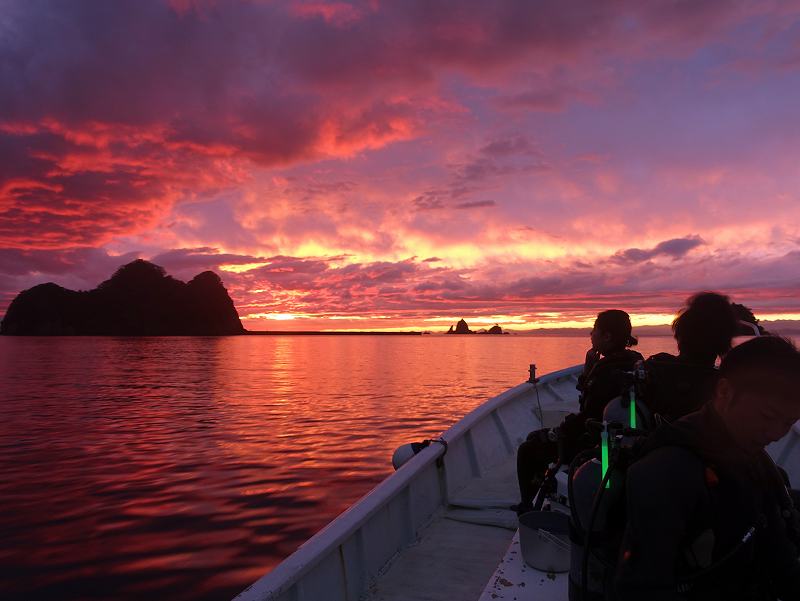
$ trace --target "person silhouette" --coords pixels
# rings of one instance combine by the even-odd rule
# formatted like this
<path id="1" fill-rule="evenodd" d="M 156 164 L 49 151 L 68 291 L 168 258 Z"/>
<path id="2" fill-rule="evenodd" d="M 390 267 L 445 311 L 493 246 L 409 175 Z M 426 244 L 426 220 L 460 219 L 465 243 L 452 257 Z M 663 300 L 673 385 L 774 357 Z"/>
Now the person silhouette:
<path id="1" fill-rule="evenodd" d="M 677 356 L 667 353 L 658 353 L 648 358 L 644 364 L 647 377 L 644 389 L 643 400 L 651 412 L 660 415 L 665 421 L 672 421 L 698 409 L 710 399 L 717 378 L 716 361 L 730 350 L 733 338 L 739 329 L 739 321 L 728 297 L 714 292 L 699 292 L 690 297 L 673 322 L 672 327 L 679 352 Z"/>
<path id="2" fill-rule="evenodd" d="M 644 360 L 641 354 L 628 348 L 639 343 L 632 333 L 630 318 L 626 311 L 611 309 L 598 314 L 590 335 L 591 347 L 586 354 L 583 370 L 576 385 L 580 393 L 578 414 L 569 414 L 555 431 L 548 428 L 532 431 L 517 449 L 517 474 L 521 501 L 510 508 L 520 514 L 532 510 L 534 499 L 543 482 L 545 472 L 549 464 L 558 460 L 562 463 L 568 463 L 574 454 L 580 450 L 586 421 L 590 419 L 602 419 L 603 410 L 610 400 L 620 395 L 625 386 L 624 372 L 631 370 L 637 361 Z"/>
<path id="3" fill-rule="evenodd" d="M 640 599 L 726 601 L 782 600 L 800 599 L 800 518 L 786 487 L 785 479 L 765 451 L 767 445 L 784 437 L 800 418 L 800 353 L 791 341 L 773 336 L 754 338 L 735 347 L 723 358 L 711 400 L 699 410 L 657 429 L 646 441 L 640 457 L 627 471 L 625 525 L 615 576 L 616 597 L 624 601 Z"/>

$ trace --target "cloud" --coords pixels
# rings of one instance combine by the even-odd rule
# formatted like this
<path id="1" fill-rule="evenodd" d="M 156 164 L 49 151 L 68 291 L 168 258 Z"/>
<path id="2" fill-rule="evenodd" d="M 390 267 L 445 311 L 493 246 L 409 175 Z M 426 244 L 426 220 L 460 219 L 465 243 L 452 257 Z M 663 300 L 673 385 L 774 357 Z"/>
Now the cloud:
<path id="1" fill-rule="evenodd" d="M 492 200 L 461 200 L 497 187 L 502 179 L 535 172 L 545 171 L 549 168 L 541 153 L 529 138 L 521 135 L 498 137 L 486 143 L 475 152 L 468 155 L 461 161 L 455 161 L 448 165 L 449 180 L 446 185 L 430 189 L 415 197 L 412 201 L 415 211 L 426 211 L 449 208 L 465 209 L 495 206 L 496 202 Z"/>
<path id="2" fill-rule="evenodd" d="M 619 263 L 640 263 L 661 256 L 665 256 L 674 259 L 682 257 L 692 250 L 706 243 L 699 236 L 693 235 L 687 237 L 668 240 L 661 242 L 652 248 L 644 250 L 637 248 L 631 248 L 619 251 L 612 257 L 612 261 Z"/>
<path id="3" fill-rule="evenodd" d="M 463 315 L 562 313 L 567 317 L 595 313 L 604 308 L 617 307 L 636 312 L 673 313 L 694 290 L 709 288 L 721 290 L 758 311 L 795 312 L 800 285 L 796 272 L 798 250 L 753 262 L 728 254 L 708 254 L 698 257 L 678 253 L 672 265 L 660 267 L 647 261 L 620 262 L 611 257 L 588 261 L 500 263 L 468 269 L 450 267 L 439 261 L 409 259 L 394 261 L 359 262 L 345 256 L 323 257 L 264 256 L 221 252 L 211 247 L 171 249 L 147 257 L 166 268 L 170 274 L 186 281 L 206 268 L 219 272 L 242 316 L 270 313 L 355 317 L 378 315 L 398 319 L 418 319 L 435 314 Z M 121 265 L 139 257 L 141 252 L 116 257 L 100 249 L 76 249 L 55 254 L 45 251 L 0 250 L 0 296 L 7 304 L 16 292 L 47 280 L 75 289 L 89 289 L 106 279 Z M 671 243 L 668 252 L 679 253 Z"/>
<path id="4" fill-rule="evenodd" d="M 271 168 L 329 158 L 349 157 L 420 137 L 463 105 L 446 83 L 453 74 L 489 85 L 511 70 L 534 64 L 543 72 L 576 68 L 597 56 L 630 55 L 656 39 L 669 40 L 674 48 L 693 47 L 756 9 L 711 2 L 700 8 L 665 2 L 616 6 L 588 2 L 567 8 L 560 2 L 463 2 L 455 12 L 449 2 L 414 1 L 379 5 L 371 2 L 235 2 L 135 0 L 71 3 L 15 1 L 4 5 L 3 29 L 16 34 L 0 37 L 4 84 L 0 90 L 0 146 L 13 146 L 7 172 L 0 176 L 0 243 L 22 247 L 63 248 L 74 245 L 100 246 L 116 236 L 148 230 L 176 204 L 240 184 L 252 165 Z M 483 189 L 484 183 L 538 166 L 500 162 L 503 152 L 527 150 L 524 138 L 491 144 L 472 160 L 453 167 L 453 183 L 418 196 L 417 209 L 440 208 Z M 569 84 L 556 80 L 562 92 L 553 92 L 551 78 L 540 78 L 527 92 L 528 102 L 570 92 Z"/>
<path id="5" fill-rule="evenodd" d="M 241 306 L 287 307 L 307 311 L 410 311 L 449 306 L 464 310 L 496 306 L 521 307 L 539 297 L 565 308 L 571 294 L 576 308 L 607 295 L 652 294 L 656 305 L 670 294 L 701 283 L 783 289 L 793 286 L 787 247 L 799 234 L 797 151 L 790 142 L 796 132 L 797 81 L 786 68 L 796 52 L 791 35 L 798 8 L 787 3 L 755 2 L 502 2 L 417 0 L 405 2 L 217 2 L 213 0 L 127 0 L 72 3 L 16 0 L 4 3 L 0 54 L 0 247 L 8 250 L 0 274 L 4 286 L 17 290 L 46 278 L 72 278 L 82 286 L 109 272 L 118 255 L 153 257 L 175 272 L 265 263 L 261 268 L 224 274 Z M 776 61 L 784 66 L 743 75 L 743 62 L 754 49 L 760 66 Z M 415 254 L 431 260 L 402 260 Z"/>
<path id="6" fill-rule="evenodd" d="M 169 150 L 141 139 L 144 134 L 119 137 L 112 143 L 103 138 L 102 127 L 93 133 L 70 130 L 50 121 L 39 125 L 16 129 L 12 127 L 0 128 L 0 146 L 4 159 L 0 169 L 0 246 L 23 248 L 66 248 L 78 245 L 99 247 L 116 236 L 150 228 L 165 215 L 173 204 L 197 189 L 211 189 L 232 180 L 221 167 L 196 161 L 190 153 Z"/>
<path id="7" fill-rule="evenodd" d="M 488 157 L 495 157 L 530 156 L 540 156 L 541 152 L 536 147 L 528 137 L 521 135 L 516 135 L 503 138 L 498 138 L 490 142 L 479 149 L 479 154 Z"/>
<path id="8" fill-rule="evenodd" d="M 493 200 L 484 200 L 482 201 L 475 201 L 460 203 L 455 205 L 454 208 L 459 209 L 468 209 L 481 208 L 494 207 L 497 203 Z"/>

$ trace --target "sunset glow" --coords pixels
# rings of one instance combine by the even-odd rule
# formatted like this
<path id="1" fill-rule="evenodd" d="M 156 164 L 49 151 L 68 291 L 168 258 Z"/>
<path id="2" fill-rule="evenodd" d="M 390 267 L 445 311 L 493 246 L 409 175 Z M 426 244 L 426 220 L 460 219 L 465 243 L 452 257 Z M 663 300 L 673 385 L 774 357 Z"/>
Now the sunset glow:
<path id="1" fill-rule="evenodd" d="M 616 306 L 632 313 L 634 326 L 668 324 L 687 296 L 701 288 L 722 291 L 768 320 L 800 320 L 800 49 L 800 3 L 763 1 L 606 4 L 543 2 L 430 2 L 241 2 L 142 0 L 106 4 L 10 1 L 0 19 L 0 55 L 5 66 L 0 102 L 0 316 L 19 291 L 50 280 L 72 289 L 92 289 L 125 262 L 145 257 L 183 281 L 208 268 L 220 274 L 247 329 L 444 331 L 463 316 L 475 329 L 498 326 L 519 331 L 553 327 L 589 328 L 598 310 Z"/>

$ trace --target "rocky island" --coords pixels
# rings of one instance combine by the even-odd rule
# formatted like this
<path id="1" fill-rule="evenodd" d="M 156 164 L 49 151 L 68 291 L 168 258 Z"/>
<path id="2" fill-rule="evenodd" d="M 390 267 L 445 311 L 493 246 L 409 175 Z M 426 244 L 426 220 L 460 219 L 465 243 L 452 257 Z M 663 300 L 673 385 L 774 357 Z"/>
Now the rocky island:
<path id="1" fill-rule="evenodd" d="M 87 291 L 73 291 L 52 283 L 38 285 L 22 292 L 12 301 L 0 326 L 0 335 L 104 335 L 127 336 L 166 335 L 233 335 L 246 333 L 233 303 L 219 276 L 210 270 L 200 273 L 187 283 L 168 276 L 163 268 L 147 261 L 139 259 L 119 268 L 110 279 L 103 282 L 95 289 Z"/>
<path id="2" fill-rule="evenodd" d="M 445 333 L 450 334 L 486 334 L 495 335 L 504 334 L 501 327 L 496 324 L 487 330 L 474 331 L 470 329 L 467 323 L 464 319 L 460 319 L 455 326 L 450 326 L 449 330 Z"/>

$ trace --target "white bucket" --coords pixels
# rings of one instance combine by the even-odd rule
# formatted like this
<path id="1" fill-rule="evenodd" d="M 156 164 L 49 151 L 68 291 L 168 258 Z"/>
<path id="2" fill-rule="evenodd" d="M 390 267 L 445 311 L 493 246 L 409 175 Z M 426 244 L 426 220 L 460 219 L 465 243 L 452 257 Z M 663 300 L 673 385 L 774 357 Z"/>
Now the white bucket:
<path id="1" fill-rule="evenodd" d="M 520 516 L 519 520 L 520 540 L 520 545 L 524 561 L 530 566 L 544 572 L 564 573 L 570 570 L 569 517 L 563 513 L 552 511 L 531 511 Z"/>

